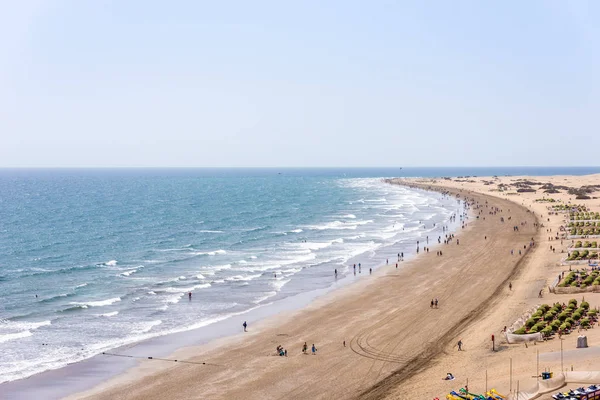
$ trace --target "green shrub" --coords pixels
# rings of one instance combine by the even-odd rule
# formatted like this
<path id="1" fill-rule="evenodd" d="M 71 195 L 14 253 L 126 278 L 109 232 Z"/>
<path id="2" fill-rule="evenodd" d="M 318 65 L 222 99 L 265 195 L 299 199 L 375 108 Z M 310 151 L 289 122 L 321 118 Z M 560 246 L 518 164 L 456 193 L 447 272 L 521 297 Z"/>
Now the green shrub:
<path id="1" fill-rule="evenodd" d="M 571 324 L 570 322 L 565 322 L 565 324 L 567 327 L 567 329 L 571 329 L 571 327 L 575 324 Z"/>
<path id="2" fill-rule="evenodd" d="M 544 320 L 546 321 L 550 321 L 554 319 L 554 315 L 550 312 L 549 312 L 544 315 Z"/>
<path id="3" fill-rule="evenodd" d="M 582 318 L 580 322 L 580 324 L 582 327 L 586 327 L 586 328 L 590 326 L 590 322 L 588 318 Z"/>
<path id="4" fill-rule="evenodd" d="M 566 332 L 569 328 L 569 327 L 567 323 L 563 323 L 560 327 L 559 329 L 564 332 L 565 330 Z"/>
<path id="5" fill-rule="evenodd" d="M 580 308 L 587 310 L 589 309 L 589 303 L 585 301 L 584 300 L 581 304 Z"/>
<path id="6" fill-rule="evenodd" d="M 557 317 L 560 322 L 564 322 L 569 316 L 569 313 L 565 312 L 561 312 Z"/>
<path id="7" fill-rule="evenodd" d="M 538 321 L 536 321 L 532 318 L 528 319 L 525 323 L 525 325 L 528 329 L 529 328 L 533 327 L 536 323 Z"/>
<path id="8" fill-rule="evenodd" d="M 529 331 L 529 333 L 537 333 L 538 331 L 537 326 L 532 327 Z"/>
<path id="9" fill-rule="evenodd" d="M 522 327 L 518 329 L 513 332 L 515 334 L 525 334 L 526 332 L 525 328 L 523 327 Z"/>
<path id="10" fill-rule="evenodd" d="M 559 320 L 556 320 L 554 321 L 549 325 L 552 329 L 556 331 L 560 327 L 561 323 Z"/>
<path id="11" fill-rule="evenodd" d="M 589 310 L 587 313 L 587 315 L 592 317 L 597 315 L 598 312 L 595 310 Z"/>
<path id="12" fill-rule="evenodd" d="M 544 322 L 541 321 L 532 327 L 535 328 L 536 328 L 538 332 L 545 328 L 548 325 Z"/>
<path id="13" fill-rule="evenodd" d="M 540 331 L 545 335 L 551 335 L 553 331 L 553 329 L 549 326 L 545 328 Z"/>
<path id="14" fill-rule="evenodd" d="M 572 318 L 576 321 L 578 321 L 580 318 L 581 320 L 582 314 L 578 312 L 574 312 L 572 316 Z"/>
<path id="15" fill-rule="evenodd" d="M 577 286 L 577 282 L 575 281 L 574 281 L 569 285 L 572 287 L 576 287 Z"/>

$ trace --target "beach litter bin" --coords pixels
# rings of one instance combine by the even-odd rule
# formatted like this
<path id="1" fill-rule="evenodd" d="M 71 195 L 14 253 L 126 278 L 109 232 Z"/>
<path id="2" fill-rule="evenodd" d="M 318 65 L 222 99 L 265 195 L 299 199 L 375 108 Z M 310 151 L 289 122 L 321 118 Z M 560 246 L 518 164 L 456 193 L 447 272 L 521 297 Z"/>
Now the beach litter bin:
<path id="1" fill-rule="evenodd" d="M 588 348 L 587 337 L 588 336 L 582 335 L 577 338 L 577 348 Z"/>
<path id="2" fill-rule="evenodd" d="M 550 379 L 552 377 L 552 373 L 550 372 L 542 372 L 541 374 L 542 380 Z"/>

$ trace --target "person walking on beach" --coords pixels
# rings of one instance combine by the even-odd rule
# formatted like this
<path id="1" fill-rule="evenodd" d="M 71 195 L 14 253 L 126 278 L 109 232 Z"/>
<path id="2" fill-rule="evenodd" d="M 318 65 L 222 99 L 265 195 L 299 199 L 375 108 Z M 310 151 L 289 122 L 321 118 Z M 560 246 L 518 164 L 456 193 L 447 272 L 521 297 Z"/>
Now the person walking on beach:
<path id="1" fill-rule="evenodd" d="M 369 268 L 369 273 L 372 274 L 372 268 Z"/>
<path id="2" fill-rule="evenodd" d="M 315 355 L 317 350 L 317 349 L 313 343 L 312 346 L 312 350 L 311 348 L 312 352 L 312 355 Z"/>
<path id="3" fill-rule="evenodd" d="M 244 332 L 247 332 L 247 323 L 245 320 L 243 324 Z"/>
<path id="4" fill-rule="evenodd" d="M 307 353 L 308 346 L 307 348 L 307 344 L 306 342 L 303 344 L 302 351 L 304 354 L 308 354 Z"/>
<path id="5" fill-rule="evenodd" d="M 434 302 L 435 309 L 436 308 L 438 308 L 438 299 L 436 298 Z"/>
<path id="6" fill-rule="evenodd" d="M 334 272 L 336 279 L 338 275 L 338 272 L 336 268 Z"/>
<path id="7" fill-rule="evenodd" d="M 512 290 L 512 282 L 510 282 L 509 285 L 509 290 Z"/>
<path id="8" fill-rule="evenodd" d="M 192 293 L 190 292 L 188 293 L 189 299 L 190 302 L 192 299 Z"/>
<path id="9" fill-rule="evenodd" d="M 460 338 L 457 344 L 458 348 L 458 351 L 462 351 L 462 346 L 463 344 L 461 339 Z"/>
<path id="10" fill-rule="evenodd" d="M 430 308 L 433 308 L 434 304 L 434 299 L 431 300 Z"/>

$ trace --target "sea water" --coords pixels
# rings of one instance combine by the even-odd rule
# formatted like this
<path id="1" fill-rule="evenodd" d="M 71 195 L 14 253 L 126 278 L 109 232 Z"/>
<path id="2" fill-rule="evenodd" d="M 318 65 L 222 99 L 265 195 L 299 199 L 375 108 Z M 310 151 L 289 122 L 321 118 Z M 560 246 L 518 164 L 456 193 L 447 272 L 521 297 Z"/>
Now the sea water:
<path id="1" fill-rule="evenodd" d="M 12 381 L 88 358 L 103 351 L 156 336 L 202 327 L 295 294 L 331 286 L 335 281 L 335 269 L 340 277 L 354 272 L 351 265 L 361 263 L 363 276 L 388 260 L 395 265 L 398 252 L 415 253 L 416 241 L 435 243 L 449 217 L 461 208 L 455 199 L 433 193 L 385 184 L 381 178 L 402 175 L 400 169 L 203 170 L 0 170 L 0 382 Z M 423 170 L 416 174 L 444 176 L 457 171 Z"/>

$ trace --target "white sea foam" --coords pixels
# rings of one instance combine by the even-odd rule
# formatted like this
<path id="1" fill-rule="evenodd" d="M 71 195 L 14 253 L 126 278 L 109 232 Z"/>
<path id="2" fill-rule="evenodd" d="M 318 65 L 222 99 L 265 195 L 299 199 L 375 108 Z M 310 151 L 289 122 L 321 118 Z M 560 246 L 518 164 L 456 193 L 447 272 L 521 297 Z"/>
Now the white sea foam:
<path id="1" fill-rule="evenodd" d="M 114 303 L 122 301 L 120 297 L 115 297 L 117 298 L 112 298 L 105 300 L 98 301 L 80 302 L 72 302 L 69 304 L 73 305 L 77 305 L 82 307 L 80 308 L 95 307 L 100 307 L 110 305 Z"/>
<path id="2" fill-rule="evenodd" d="M 155 295 L 157 294 L 153 291 L 149 291 L 148 293 L 147 291 L 147 294 L 151 295 Z"/>
<path id="3" fill-rule="evenodd" d="M 118 260 L 110 260 L 110 261 L 103 263 L 100 265 L 111 266 L 116 266 L 118 262 L 116 261 Z"/>
<path id="4" fill-rule="evenodd" d="M 211 286 L 211 284 L 209 283 L 204 283 L 202 284 L 196 285 L 189 287 L 170 287 L 163 290 L 164 292 L 169 293 L 187 293 L 197 289 L 207 288 Z"/>
<path id="5" fill-rule="evenodd" d="M 301 229 L 295 229 L 288 232 L 293 233 L 300 233 L 304 231 Z"/>
<path id="6" fill-rule="evenodd" d="M 203 233 L 223 233 L 223 231 L 217 230 L 200 230 L 196 232 Z"/>
<path id="7" fill-rule="evenodd" d="M 103 317 L 111 317 L 116 315 L 120 312 L 119 311 L 116 311 L 112 312 L 103 314 L 99 314 L 98 316 Z"/>
<path id="8" fill-rule="evenodd" d="M 166 303 L 175 304 L 179 302 L 184 294 L 183 292 L 167 297 L 163 302 Z"/>
<path id="9" fill-rule="evenodd" d="M 343 215 L 339 218 L 355 219 L 356 219 L 356 216 L 353 214 L 345 214 L 347 215 Z"/>
<path id="10" fill-rule="evenodd" d="M 210 270 L 214 271 L 218 271 L 227 269 L 231 269 L 232 267 L 232 265 L 230 264 L 226 264 L 222 265 L 218 265 L 211 267 L 210 266 Z"/>
<path id="11" fill-rule="evenodd" d="M 212 256 L 219 255 L 223 255 L 227 253 L 225 250 L 219 249 L 220 250 L 205 252 L 196 252 L 192 254 L 197 255 L 205 255 Z"/>
<path id="12" fill-rule="evenodd" d="M 258 304 L 261 303 L 269 298 L 270 298 L 276 295 L 278 293 L 275 291 L 270 291 L 272 292 L 268 292 L 264 295 L 253 301 L 254 304 Z"/>
<path id="13" fill-rule="evenodd" d="M 248 258 L 252 259 L 256 259 L 258 257 L 253 255 L 252 255 Z"/>
<path id="14" fill-rule="evenodd" d="M 0 330 L 35 330 L 41 327 L 51 325 L 51 321 L 49 320 L 42 321 L 36 322 L 16 321 L 0 319 Z"/>
<path id="15" fill-rule="evenodd" d="M 130 332 L 133 334 L 141 334 L 149 332 L 152 328 L 161 324 L 162 324 L 162 320 L 155 320 L 153 321 L 143 322 L 137 327 Z"/>
<path id="16" fill-rule="evenodd" d="M 291 281 L 291 279 L 278 279 L 274 280 L 269 282 L 269 283 L 276 291 L 280 291 L 282 287 Z"/>
<path id="17" fill-rule="evenodd" d="M 27 330 L 28 331 L 23 331 L 15 333 L 1 334 L 0 335 L 0 343 L 4 343 L 9 341 L 23 338 L 27 337 L 32 336 L 31 332 Z"/>
<path id="18" fill-rule="evenodd" d="M 50 320 L 34 322 L 18 321 L 4 320 L 0 320 L 0 343 L 4 343 L 10 341 L 32 336 L 34 334 L 30 331 L 33 331 L 41 327 L 52 325 Z"/>
<path id="19" fill-rule="evenodd" d="M 360 223 L 354 222 L 355 221 L 346 223 L 341 221 L 336 220 L 336 221 L 331 222 L 320 225 L 309 225 L 305 227 L 311 230 L 355 230 Z"/>
<path id="20" fill-rule="evenodd" d="M 257 278 L 262 276 L 262 274 L 256 274 L 252 275 L 246 275 L 248 276 L 238 275 L 226 278 L 225 281 L 249 281 Z"/>
<path id="21" fill-rule="evenodd" d="M 134 273 L 138 271 L 136 269 L 132 269 L 134 270 L 131 270 L 124 272 L 120 274 L 119 275 L 127 277 L 128 276 L 129 276 Z"/>
<path id="22" fill-rule="evenodd" d="M 198 279 L 206 279 L 204 275 L 200 274 L 197 274 L 196 277 Z"/>

